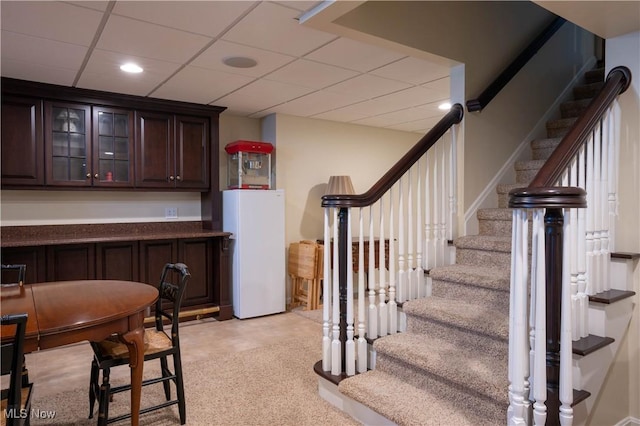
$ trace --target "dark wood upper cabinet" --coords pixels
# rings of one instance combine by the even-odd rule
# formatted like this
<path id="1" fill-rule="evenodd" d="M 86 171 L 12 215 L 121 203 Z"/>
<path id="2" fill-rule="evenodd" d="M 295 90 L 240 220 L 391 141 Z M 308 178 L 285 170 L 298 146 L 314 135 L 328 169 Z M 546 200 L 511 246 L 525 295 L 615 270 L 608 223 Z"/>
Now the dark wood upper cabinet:
<path id="1" fill-rule="evenodd" d="M 93 113 L 92 176 L 94 186 L 117 187 L 132 187 L 134 182 L 134 132 L 133 111 L 95 106 L 92 109 Z"/>
<path id="2" fill-rule="evenodd" d="M 187 188 L 199 188 L 206 189 L 209 185 L 209 145 L 208 141 L 209 129 L 208 121 L 206 118 L 198 117 L 176 116 L 176 154 L 175 162 L 176 174 L 176 187 Z"/>
<path id="3" fill-rule="evenodd" d="M 208 119 L 203 117 L 176 116 L 171 114 L 137 111 L 136 116 L 136 187 L 207 189 L 209 185 L 208 166 L 209 132 Z"/>
<path id="4" fill-rule="evenodd" d="M 91 108 L 87 105 L 58 102 L 45 102 L 45 145 L 46 177 L 45 181 L 47 185 L 64 186 L 91 186 L 92 182 L 91 153 Z"/>
<path id="5" fill-rule="evenodd" d="M 14 96 L 2 96 L 1 115 L 1 176 L 2 184 L 29 185 L 44 185 L 44 152 L 42 118 L 42 101 L 35 98 Z"/>
<path id="6" fill-rule="evenodd" d="M 218 206 L 218 175 L 209 170 L 211 163 L 217 166 L 218 116 L 225 108 L 212 106 L 96 91 L 11 79 L 2 77 L 2 186 L 8 188 L 37 189 L 43 185 L 81 189 L 99 188 L 171 190 L 175 189 L 214 193 L 205 200 Z"/>

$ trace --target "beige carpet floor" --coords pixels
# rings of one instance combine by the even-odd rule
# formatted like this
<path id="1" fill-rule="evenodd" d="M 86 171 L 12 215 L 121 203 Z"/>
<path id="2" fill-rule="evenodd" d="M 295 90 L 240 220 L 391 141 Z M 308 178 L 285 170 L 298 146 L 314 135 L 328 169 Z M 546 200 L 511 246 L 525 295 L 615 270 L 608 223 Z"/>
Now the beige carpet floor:
<path id="1" fill-rule="evenodd" d="M 236 425 L 240 426 L 277 425 L 357 425 L 358 423 L 329 404 L 318 395 L 317 376 L 313 371 L 313 364 L 321 358 L 321 336 L 314 335 L 306 337 L 297 337 L 267 346 L 183 365 L 185 375 L 188 425 Z M 88 390 L 83 388 L 47 396 L 33 401 L 32 408 L 38 410 L 55 410 L 56 416 L 53 421 L 32 418 L 33 425 L 88 425 L 96 423 L 97 409 L 93 420 L 86 420 L 88 413 Z M 141 425 L 180 425 L 176 406 L 141 416 Z M 129 393 L 116 394 L 114 400 L 110 405 L 110 416 L 129 411 Z M 144 387 L 142 404 L 164 401 L 161 384 Z M 158 368 L 154 362 L 145 364 L 145 377 Z M 116 424 L 129 424 L 128 420 Z"/>

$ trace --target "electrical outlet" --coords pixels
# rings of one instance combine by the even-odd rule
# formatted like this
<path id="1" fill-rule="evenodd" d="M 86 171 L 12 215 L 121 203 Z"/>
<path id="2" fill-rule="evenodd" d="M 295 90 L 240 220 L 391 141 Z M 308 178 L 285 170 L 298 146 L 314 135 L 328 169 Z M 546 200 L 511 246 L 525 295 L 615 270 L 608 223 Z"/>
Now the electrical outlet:
<path id="1" fill-rule="evenodd" d="M 178 217 L 178 208 L 176 207 L 169 207 L 165 208 L 165 218 L 168 219 L 177 219 Z"/>

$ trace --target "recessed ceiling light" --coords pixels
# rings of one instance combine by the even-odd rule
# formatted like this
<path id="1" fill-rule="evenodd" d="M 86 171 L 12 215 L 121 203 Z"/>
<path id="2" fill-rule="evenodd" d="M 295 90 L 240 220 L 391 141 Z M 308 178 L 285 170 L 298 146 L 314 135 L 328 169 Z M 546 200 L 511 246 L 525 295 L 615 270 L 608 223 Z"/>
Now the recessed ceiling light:
<path id="1" fill-rule="evenodd" d="M 120 66 L 120 69 L 125 72 L 132 73 L 140 73 L 144 70 L 141 67 L 133 63 L 127 63 Z"/>
<path id="2" fill-rule="evenodd" d="M 238 68 L 249 68 L 257 66 L 257 61 L 251 58 L 247 57 L 242 57 L 238 56 L 236 57 L 229 57 L 223 58 L 222 62 L 227 65 L 231 67 Z"/>
<path id="3" fill-rule="evenodd" d="M 443 103 L 438 106 L 438 109 L 445 111 L 447 111 L 451 109 L 451 104 L 447 102 Z"/>

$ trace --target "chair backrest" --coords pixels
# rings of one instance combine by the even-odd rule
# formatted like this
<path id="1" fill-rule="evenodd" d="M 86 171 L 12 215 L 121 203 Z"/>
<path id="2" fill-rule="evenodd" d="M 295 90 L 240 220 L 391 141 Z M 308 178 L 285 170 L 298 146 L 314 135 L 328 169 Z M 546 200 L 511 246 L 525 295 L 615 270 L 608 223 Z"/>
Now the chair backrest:
<path id="1" fill-rule="evenodd" d="M 163 319 L 166 318 L 170 320 L 172 325 L 171 335 L 175 345 L 178 334 L 179 314 L 187 283 L 191 275 L 186 265 L 182 263 L 167 263 L 163 268 L 159 286 L 159 297 L 155 306 L 155 310 L 156 330 L 163 331 Z"/>
<path id="2" fill-rule="evenodd" d="M 16 325 L 13 341 L 1 344 L 1 371 L 2 375 L 10 375 L 8 391 L 7 412 L 19 412 L 21 407 L 22 374 L 24 345 L 26 326 L 28 315 L 25 313 L 0 316 L 0 326 Z"/>
<path id="3" fill-rule="evenodd" d="M 1 264 L 1 272 L 0 283 L 3 285 L 18 285 L 22 286 L 25 280 L 26 274 L 26 265 L 22 264 Z"/>

